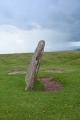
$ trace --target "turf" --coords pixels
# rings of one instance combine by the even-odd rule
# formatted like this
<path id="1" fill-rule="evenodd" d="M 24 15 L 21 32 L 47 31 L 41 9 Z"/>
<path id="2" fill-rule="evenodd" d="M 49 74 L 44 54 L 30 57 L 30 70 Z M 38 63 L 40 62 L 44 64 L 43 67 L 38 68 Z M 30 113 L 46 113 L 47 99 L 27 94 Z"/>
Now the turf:
<path id="1" fill-rule="evenodd" d="M 48 93 L 44 92 L 44 86 L 37 80 L 36 79 L 35 88 L 31 91 L 25 92 L 24 88 L 25 90 L 26 85 L 24 81 L 26 74 L 8 75 L 8 72 L 23 70 L 27 70 L 31 59 L 33 54 L 32 53 L 18 54 L 10 54 L 0 55 L 0 120 L 50 120 L 80 120 L 80 54 L 79 50 L 78 52 L 71 51 L 73 52 L 56 52 L 44 53 L 39 71 L 37 79 L 44 77 L 49 77 L 50 75 L 53 79 L 53 80 L 61 82 L 64 86 L 63 89 L 60 90 L 55 92 L 50 92 Z M 55 69 L 59 70 L 63 70 L 66 72 L 60 73 L 53 73 L 43 72 L 46 70 L 53 70 Z"/>

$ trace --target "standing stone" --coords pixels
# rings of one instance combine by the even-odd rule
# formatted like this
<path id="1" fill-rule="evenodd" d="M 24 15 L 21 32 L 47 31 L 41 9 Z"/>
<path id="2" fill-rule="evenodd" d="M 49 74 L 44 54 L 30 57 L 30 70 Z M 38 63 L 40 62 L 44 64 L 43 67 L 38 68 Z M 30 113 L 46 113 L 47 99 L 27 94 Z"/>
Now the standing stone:
<path id="1" fill-rule="evenodd" d="M 39 69 L 42 56 L 42 55 L 44 51 L 45 42 L 46 41 L 43 40 L 39 41 L 38 45 L 33 56 L 29 67 L 28 70 L 25 80 L 25 81 L 27 85 L 25 90 L 27 91 L 28 90 L 32 90 L 30 89 L 34 88 L 34 84 L 37 78 L 38 71 Z"/>

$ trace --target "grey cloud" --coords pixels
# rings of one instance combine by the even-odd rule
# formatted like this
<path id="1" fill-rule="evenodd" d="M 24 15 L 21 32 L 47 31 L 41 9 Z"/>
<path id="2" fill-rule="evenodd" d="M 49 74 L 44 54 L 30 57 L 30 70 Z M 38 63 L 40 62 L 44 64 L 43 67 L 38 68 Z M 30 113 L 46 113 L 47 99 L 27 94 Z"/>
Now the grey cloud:
<path id="1" fill-rule="evenodd" d="M 1 14 L 1 11 L 0 13 L 2 19 L 0 19 L 0 23 L 7 24 L 11 24 L 23 29 L 28 29 L 28 30 L 33 28 L 34 26 L 31 25 L 32 23 L 33 22 L 38 24 L 44 28 L 47 29 L 52 29 L 57 31 L 64 32 L 70 34 L 70 37 L 69 41 L 79 41 L 80 39 L 80 34 L 79 36 L 80 30 L 80 0 L 47 0 L 14 0 L 15 1 L 7 0 L 2 0 L 4 1 L 0 1 L 0 9 L 3 13 Z M 1 7 L 3 4 L 3 8 Z"/>

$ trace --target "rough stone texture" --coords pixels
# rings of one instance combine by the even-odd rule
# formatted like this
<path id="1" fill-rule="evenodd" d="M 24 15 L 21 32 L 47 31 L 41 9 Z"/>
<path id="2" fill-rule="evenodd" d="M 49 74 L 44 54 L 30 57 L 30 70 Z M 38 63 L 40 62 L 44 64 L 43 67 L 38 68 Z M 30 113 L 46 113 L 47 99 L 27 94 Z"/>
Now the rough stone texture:
<path id="1" fill-rule="evenodd" d="M 46 41 L 42 40 L 40 41 L 39 41 L 38 45 L 33 56 L 29 67 L 28 70 L 27 74 L 25 78 L 25 81 L 27 85 L 25 89 L 26 91 L 31 89 L 34 88 L 34 84 L 37 78 L 38 71 L 39 69 L 42 56 L 42 55 L 44 51 L 45 42 Z"/>

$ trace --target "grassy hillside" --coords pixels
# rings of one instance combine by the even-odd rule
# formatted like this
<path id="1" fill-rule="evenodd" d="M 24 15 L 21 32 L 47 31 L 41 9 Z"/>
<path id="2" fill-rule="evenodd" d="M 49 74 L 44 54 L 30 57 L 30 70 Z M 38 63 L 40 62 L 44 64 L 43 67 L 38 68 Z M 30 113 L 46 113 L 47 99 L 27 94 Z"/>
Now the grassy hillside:
<path id="1" fill-rule="evenodd" d="M 24 90 L 26 86 L 24 81 L 25 77 L 26 74 L 20 74 L 12 75 L 8 75 L 9 72 L 16 71 L 27 70 L 31 59 L 32 58 L 32 54 L 28 53 L 24 54 L 12 54 L 0 55 L 0 120 L 50 120 L 80 120 L 80 52 L 76 52 L 78 51 L 74 52 L 58 52 L 44 53 L 41 64 L 40 69 L 38 74 L 38 78 L 46 77 L 50 76 L 54 79 L 53 80 L 61 82 L 64 86 L 63 89 L 60 90 L 55 92 L 50 92 L 48 93 L 44 92 L 44 86 L 37 80 L 35 84 L 35 89 L 30 92 L 25 92 L 25 90 Z M 57 73 L 43 72 L 46 70 L 53 70 L 55 69 L 60 70 L 64 70 L 64 72 L 62 73 Z"/>

